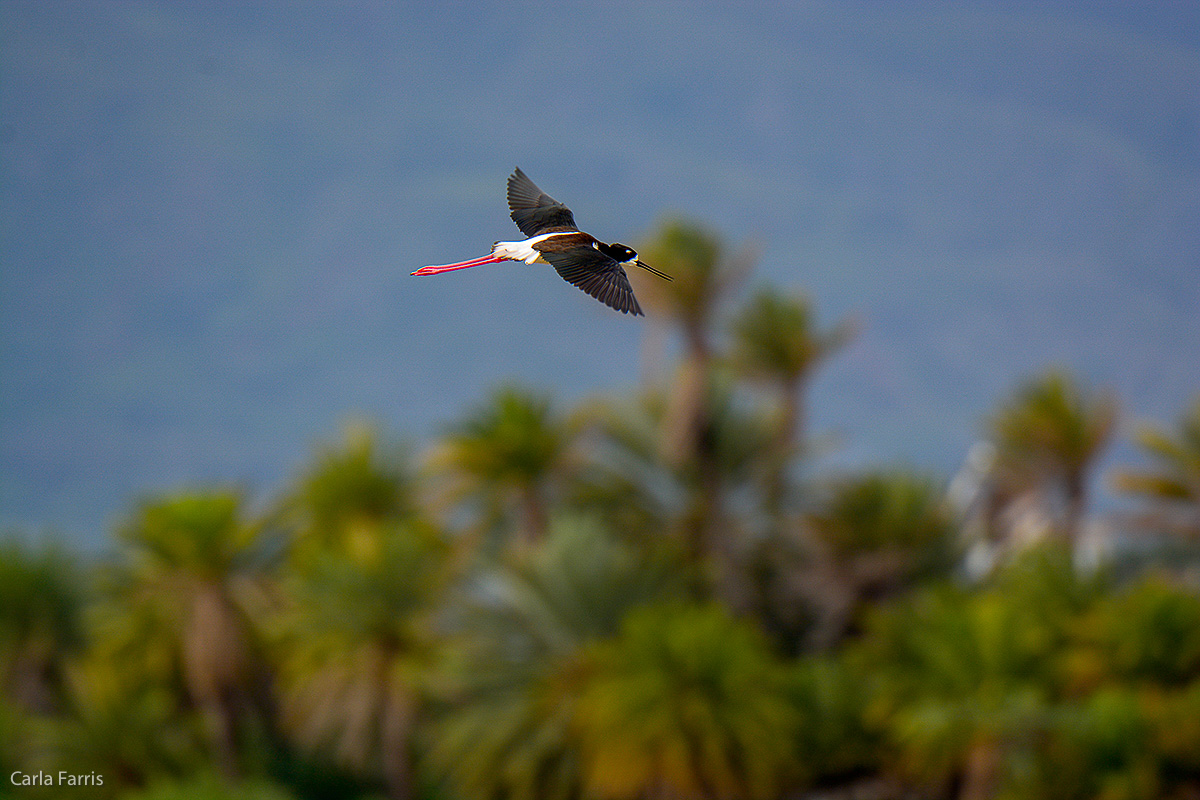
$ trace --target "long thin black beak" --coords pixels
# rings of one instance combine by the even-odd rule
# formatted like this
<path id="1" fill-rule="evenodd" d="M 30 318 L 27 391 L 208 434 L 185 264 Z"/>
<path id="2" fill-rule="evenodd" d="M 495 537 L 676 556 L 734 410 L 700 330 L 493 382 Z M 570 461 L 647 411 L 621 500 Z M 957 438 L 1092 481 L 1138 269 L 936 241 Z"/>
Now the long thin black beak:
<path id="1" fill-rule="evenodd" d="M 659 277 L 668 281 L 674 280 L 668 275 L 654 268 L 639 260 L 635 260 L 635 264 L 639 267 L 646 270 Z"/>

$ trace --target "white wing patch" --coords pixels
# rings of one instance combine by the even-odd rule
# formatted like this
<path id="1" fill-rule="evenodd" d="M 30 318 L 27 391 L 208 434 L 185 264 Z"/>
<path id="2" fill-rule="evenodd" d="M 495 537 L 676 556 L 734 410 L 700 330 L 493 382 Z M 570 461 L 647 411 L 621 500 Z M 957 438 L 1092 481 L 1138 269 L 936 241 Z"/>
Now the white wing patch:
<path id="1" fill-rule="evenodd" d="M 541 259 L 541 255 L 533 246 L 551 237 L 565 235 L 574 235 L 578 232 L 570 231 L 543 234 L 520 242 L 496 242 L 493 247 L 492 255 L 499 258 L 516 261 L 522 261 L 528 264 L 539 263 L 548 263 Z"/>

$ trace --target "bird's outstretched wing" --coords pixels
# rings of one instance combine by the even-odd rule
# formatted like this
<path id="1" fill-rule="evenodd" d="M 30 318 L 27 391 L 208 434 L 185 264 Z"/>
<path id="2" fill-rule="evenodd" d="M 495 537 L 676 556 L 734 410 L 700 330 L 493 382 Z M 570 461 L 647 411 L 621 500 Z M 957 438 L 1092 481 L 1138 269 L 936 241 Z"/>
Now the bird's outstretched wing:
<path id="1" fill-rule="evenodd" d="M 572 213 L 567 207 L 542 192 L 518 167 L 514 171 L 507 182 L 507 198 L 511 217 L 521 231 L 527 236 L 532 237 L 551 230 L 571 230 L 576 228 Z"/>
<path id="2" fill-rule="evenodd" d="M 643 314 L 630 285 L 626 272 L 616 260 L 594 249 L 576 249 L 562 252 L 542 252 L 542 258 L 550 263 L 561 277 L 617 311 L 638 316 Z"/>

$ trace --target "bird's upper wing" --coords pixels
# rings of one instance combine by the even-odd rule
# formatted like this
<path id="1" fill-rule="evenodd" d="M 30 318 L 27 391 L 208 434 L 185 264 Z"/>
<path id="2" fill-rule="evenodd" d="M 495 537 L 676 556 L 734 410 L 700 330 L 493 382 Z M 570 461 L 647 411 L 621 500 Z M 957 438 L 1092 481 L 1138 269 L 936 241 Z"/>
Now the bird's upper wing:
<path id="1" fill-rule="evenodd" d="M 542 252 L 542 258 L 551 264 L 563 278 L 615 310 L 637 316 L 643 314 L 630 285 L 626 272 L 616 260 L 592 248 L 556 252 Z"/>
<path id="2" fill-rule="evenodd" d="M 508 180 L 507 187 L 507 197 L 511 217 L 521 231 L 527 236 L 532 237 L 553 228 L 562 229 L 575 229 L 575 224 L 572 213 L 567 207 L 542 192 L 518 166 Z"/>

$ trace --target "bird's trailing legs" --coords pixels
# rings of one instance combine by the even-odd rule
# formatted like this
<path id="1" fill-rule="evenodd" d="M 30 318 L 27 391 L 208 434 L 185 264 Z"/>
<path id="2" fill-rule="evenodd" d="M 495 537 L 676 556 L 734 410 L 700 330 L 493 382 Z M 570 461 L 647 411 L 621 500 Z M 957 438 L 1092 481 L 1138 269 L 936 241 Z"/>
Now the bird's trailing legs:
<path id="1" fill-rule="evenodd" d="M 429 275 L 477 266 L 490 263 L 498 263 L 508 260 L 491 254 L 490 254 L 489 255 L 465 261 L 442 265 L 433 265 L 425 266 L 409 274 L 412 275 Z"/>

